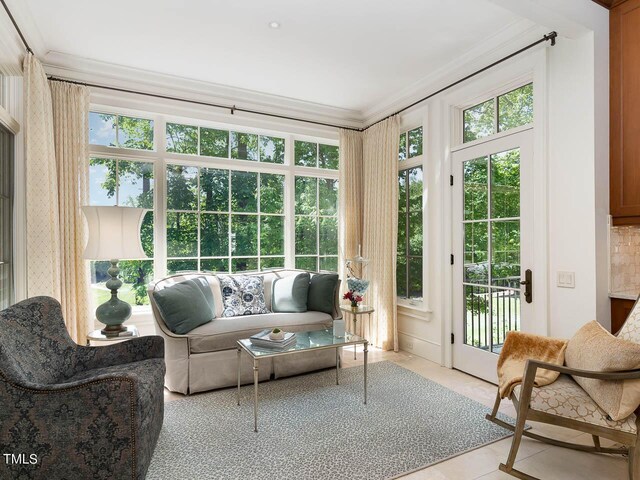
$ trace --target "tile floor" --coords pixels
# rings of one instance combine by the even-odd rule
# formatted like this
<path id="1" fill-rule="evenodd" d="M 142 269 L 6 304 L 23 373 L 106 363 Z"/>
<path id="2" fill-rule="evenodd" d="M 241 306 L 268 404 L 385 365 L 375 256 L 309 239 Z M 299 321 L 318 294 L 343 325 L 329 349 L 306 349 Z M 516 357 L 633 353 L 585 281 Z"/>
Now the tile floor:
<path id="1" fill-rule="evenodd" d="M 627 478 L 627 468 L 626 459 L 618 456 L 590 454 L 548 445 L 534 440 L 523 438 L 517 459 L 516 468 L 544 480 L 622 480 Z M 497 470 L 499 463 L 506 461 L 511 443 L 510 437 L 416 472 L 404 476 L 402 480 L 470 480 L 475 479 L 490 480 L 515 478 Z M 496 387 L 479 379 L 455 370 L 447 369 L 425 359 L 403 352 L 396 353 L 373 350 L 368 354 L 371 362 L 388 360 L 415 372 L 450 389 L 491 407 L 495 397 Z M 591 441 L 591 437 L 585 434 L 534 422 L 530 422 L 535 431 L 560 439 L 586 443 Z M 342 354 L 344 368 L 360 365 L 362 361 L 362 352 L 358 351 L 356 361 L 351 350 Z M 515 418 L 515 410 L 510 402 L 503 401 L 501 411 Z M 165 400 L 170 401 L 184 396 L 165 391 Z M 603 445 L 609 444 L 603 440 Z"/>

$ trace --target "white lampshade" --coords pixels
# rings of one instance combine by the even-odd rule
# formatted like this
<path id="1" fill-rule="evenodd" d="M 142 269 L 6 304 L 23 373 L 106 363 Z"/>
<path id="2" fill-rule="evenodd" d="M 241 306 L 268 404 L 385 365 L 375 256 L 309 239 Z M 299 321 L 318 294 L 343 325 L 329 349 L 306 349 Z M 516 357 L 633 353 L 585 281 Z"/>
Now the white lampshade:
<path id="1" fill-rule="evenodd" d="M 82 258 L 93 260 L 128 259 L 143 259 L 148 258 L 141 245 L 140 228 L 146 210 L 141 208 L 120 207 L 112 206 L 83 206 L 82 210 L 87 220 L 89 229 L 89 239 Z"/>

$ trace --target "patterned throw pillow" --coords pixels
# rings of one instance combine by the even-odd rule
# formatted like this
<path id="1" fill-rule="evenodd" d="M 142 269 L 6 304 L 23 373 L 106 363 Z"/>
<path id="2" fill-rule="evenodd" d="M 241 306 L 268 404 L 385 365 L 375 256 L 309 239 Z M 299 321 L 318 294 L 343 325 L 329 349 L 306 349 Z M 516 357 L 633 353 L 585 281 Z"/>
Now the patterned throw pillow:
<path id="1" fill-rule="evenodd" d="M 224 308 L 222 316 L 227 317 L 269 313 L 266 304 L 264 294 L 264 285 L 262 276 L 248 276 L 238 275 L 234 276 L 226 275 L 218 275 L 221 286 Z"/>

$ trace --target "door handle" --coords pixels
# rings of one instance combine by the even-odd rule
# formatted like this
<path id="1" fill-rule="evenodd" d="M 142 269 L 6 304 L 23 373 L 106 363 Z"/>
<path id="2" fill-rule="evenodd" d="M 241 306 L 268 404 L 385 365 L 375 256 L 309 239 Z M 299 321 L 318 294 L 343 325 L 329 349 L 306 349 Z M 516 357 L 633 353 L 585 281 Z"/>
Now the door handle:
<path id="1" fill-rule="evenodd" d="M 528 303 L 532 303 L 532 271 L 528 268 L 525 272 L 525 280 L 520 281 L 520 285 L 524 285 L 524 291 L 525 301 Z"/>

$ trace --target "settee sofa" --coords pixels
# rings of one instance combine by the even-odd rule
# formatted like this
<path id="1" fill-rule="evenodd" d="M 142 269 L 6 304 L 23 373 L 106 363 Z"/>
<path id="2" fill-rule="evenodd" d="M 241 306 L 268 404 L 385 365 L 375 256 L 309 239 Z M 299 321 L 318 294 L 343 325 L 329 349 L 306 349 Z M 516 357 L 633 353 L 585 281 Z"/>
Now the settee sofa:
<path id="1" fill-rule="evenodd" d="M 216 274 L 196 272 L 176 275 L 151 282 L 147 287 L 157 334 L 164 338 L 166 368 L 165 385 L 170 391 L 188 394 L 237 385 L 237 340 L 250 337 L 264 329 L 278 327 L 290 332 L 319 330 L 331 328 L 334 319 L 341 318 L 339 303 L 339 281 L 331 299 L 333 306 L 331 314 L 317 311 L 308 311 L 301 313 L 272 313 L 223 317 L 223 301 L 220 282 Z M 197 277 L 205 277 L 214 297 L 215 319 L 184 334 L 176 334 L 169 329 L 154 297 L 154 293 L 170 286 Z M 322 350 L 317 352 L 305 352 L 298 354 L 260 360 L 259 380 L 263 381 L 336 366 L 336 359 L 334 350 Z M 272 311 L 271 287 L 275 279 L 299 274 L 304 271 L 283 269 L 242 275 L 260 275 L 264 282 L 264 293 L 267 310 Z M 241 383 L 253 383 L 252 363 L 244 354 L 241 358 Z"/>

